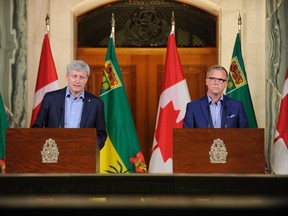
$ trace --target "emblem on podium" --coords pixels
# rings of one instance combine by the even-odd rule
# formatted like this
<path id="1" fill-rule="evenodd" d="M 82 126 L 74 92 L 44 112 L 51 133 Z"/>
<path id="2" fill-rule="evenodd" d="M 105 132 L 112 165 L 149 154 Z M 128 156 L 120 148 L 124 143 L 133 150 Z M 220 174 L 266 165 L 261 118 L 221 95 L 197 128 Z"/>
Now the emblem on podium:
<path id="1" fill-rule="evenodd" d="M 45 143 L 43 146 L 41 153 L 42 157 L 42 163 L 57 163 L 58 161 L 59 152 L 58 147 L 54 139 L 49 138 Z"/>
<path id="2" fill-rule="evenodd" d="M 226 163 L 228 152 L 227 153 L 226 147 L 224 143 L 221 139 L 218 138 L 214 140 L 212 145 L 211 146 L 209 153 L 210 157 L 210 163 Z"/>

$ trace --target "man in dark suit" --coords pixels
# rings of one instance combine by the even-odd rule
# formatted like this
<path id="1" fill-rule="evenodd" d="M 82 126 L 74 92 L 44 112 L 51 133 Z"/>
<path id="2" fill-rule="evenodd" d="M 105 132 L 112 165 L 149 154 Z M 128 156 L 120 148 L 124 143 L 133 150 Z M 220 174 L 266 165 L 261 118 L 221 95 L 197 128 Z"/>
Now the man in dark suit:
<path id="1" fill-rule="evenodd" d="M 68 85 L 61 89 L 46 93 L 41 103 L 41 106 L 36 119 L 32 127 L 36 128 L 97 128 L 98 145 L 101 150 L 105 143 L 107 137 L 106 126 L 104 111 L 104 103 L 100 98 L 86 91 L 84 88 L 88 80 L 90 73 L 90 68 L 84 61 L 78 60 L 74 60 L 67 65 L 66 77 Z"/>
<path id="2" fill-rule="evenodd" d="M 226 88 L 229 76 L 227 70 L 223 67 L 218 65 L 214 65 L 208 69 L 206 76 L 206 84 L 208 88 L 207 94 L 203 97 L 194 101 L 188 103 L 186 107 L 186 111 L 183 124 L 183 128 L 245 128 L 249 127 L 247 117 L 244 108 L 243 104 L 241 101 L 230 98 L 222 93 Z"/>

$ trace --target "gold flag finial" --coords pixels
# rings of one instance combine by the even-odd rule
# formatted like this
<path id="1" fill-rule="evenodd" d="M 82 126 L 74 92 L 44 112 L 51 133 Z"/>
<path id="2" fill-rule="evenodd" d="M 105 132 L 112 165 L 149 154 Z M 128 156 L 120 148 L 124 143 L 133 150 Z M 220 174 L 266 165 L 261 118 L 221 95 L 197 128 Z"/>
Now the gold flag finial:
<path id="1" fill-rule="evenodd" d="M 48 14 L 47 13 L 45 21 L 46 23 L 46 29 L 48 33 L 50 29 L 50 19 Z"/>
<path id="2" fill-rule="evenodd" d="M 175 18 L 174 11 L 172 11 L 171 23 L 172 27 L 172 32 L 175 32 Z"/>
<path id="3" fill-rule="evenodd" d="M 114 13 L 112 13 L 111 24 L 111 33 L 113 38 L 114 44 L 115 46 L 115 22 Z"/>
<path id="4" fill-rule="evenodd" d="M 238 22 L 238 30 L 240 33 L 241 30 L 242 20 L 240 12 L 239 11 Z"/>
<path id="5" fill-rule="evenodd" d="M 114 13 L 112 13 L 111 24 L 112 29 L 114 26 L 115 28 L 115 22 Z"/>

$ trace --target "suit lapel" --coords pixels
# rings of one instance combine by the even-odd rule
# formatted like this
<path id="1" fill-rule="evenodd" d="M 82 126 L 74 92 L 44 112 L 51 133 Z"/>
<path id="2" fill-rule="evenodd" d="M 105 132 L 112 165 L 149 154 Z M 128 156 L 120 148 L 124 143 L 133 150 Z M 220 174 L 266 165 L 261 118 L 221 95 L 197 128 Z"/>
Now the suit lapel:
<path id="1" fill-rule="evenodd" d="M 89 95 L 88 97 L 86 93 L 85 96 L 83 107 L 81 119 L 80 126 L 80 128 L 84 127 L 86 122 L 89 115 L 89 113 L 91 110 L 92 104 L 91 106 L 92 102 L 90 97 L 89 99 Z"/>
<path id="2" fill-rule="evenodd" d="M 207 97 L 203 97 L 203 99 L 201 101 L 201 107 L 203 114 L 205 117 L 207 125 L 210 124 L 210 127 L 213 127 L 213 124 L 211 124 L 211 115 L 209 112 L 209 116 L 208 113 L 209 111 L 210 113 L 210 109 L 208 104 L 208 100 Z"/>
<path id="3" fill-rule="evenodd" d="M 59 125 L 57 126 L 60 126 L 64 128 L 64 124 L 65 110 L 65 103 L 66 97 L 65 99 L 66 93 L 66 89 L 68 87 L 64 87 L 66 88 L 61 89 L 62 90 L 58 92 L 58 95 L 56 95 L 55 101 L 57 109 L 57 113 L 59 121 Z"/>
<path id="4" fill-rule="evenodd" d="M 223 96 L 223 100 L 222 109 L 221 124 L 221 128 L 223 128 L 228 127 L 227 122 L 227 118 L 229 103 L 229 99 L 227 99 L 227 98 L 224 94 Z"/>

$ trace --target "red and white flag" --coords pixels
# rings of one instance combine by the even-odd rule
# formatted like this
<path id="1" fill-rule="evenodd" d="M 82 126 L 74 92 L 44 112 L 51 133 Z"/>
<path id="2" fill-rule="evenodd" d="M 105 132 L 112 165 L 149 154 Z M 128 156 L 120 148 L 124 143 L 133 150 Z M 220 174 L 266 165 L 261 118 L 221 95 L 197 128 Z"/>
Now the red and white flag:
<path id="1" fill-rule="evenodd" d="M 35 93 L 33 109 L 31 119 L 30 126 L 32 126 L 34 122 L 35 121 L 43 98 L 46 92 L 48 92 L 54 90 L 59 89 L 58 78 L 51 50 L 50 45 L 48 34 L 47 32 L 44 36 L 39 66 L 38 71 L 37 81 L 35 89 Z"/>
<path id="2" fill-rule="evenodd" d="M 276 174 L 288 174 L 288 69 L 287 69 L 285 82 L 283 87 L 281 105 L 280 104 L 280 109 L 278 117 L 278 121 L 276 127 L 274 142 L 274 144 L 272 144 L 271 153 L 271 163 L 272 171 Z"/>
<path id="3" fill-rule="evenodd" d="M 173 29 L 168 38 L 165 67 L 162 88 L 158 107 L 155 131 L 152 149 L 152 153 L 149 164 L 149 173 L 173 173 L 173 128 L 182 128 L 187 103 L 190 102 L 190 97 L 186 80 L 183 71 L 175 40 L 175 35 Z"/>

